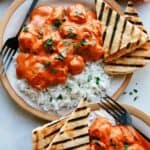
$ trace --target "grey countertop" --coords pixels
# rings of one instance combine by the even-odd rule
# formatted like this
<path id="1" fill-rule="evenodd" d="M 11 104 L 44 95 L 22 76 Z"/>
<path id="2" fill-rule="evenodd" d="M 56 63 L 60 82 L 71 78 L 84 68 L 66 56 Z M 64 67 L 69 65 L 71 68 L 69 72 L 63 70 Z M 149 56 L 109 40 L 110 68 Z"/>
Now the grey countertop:
<path id="1" fill-rule="evenodd" d="M 6 10 L 10 5 L 13 1 L 14 0 L 0 0 L 0 18 L 2 18 Z"/>
<path id="2" fill-rule="evenodd" d="M 36 127 L 40 125 L 42 125 L 47 122 L 45 122 L 31 115 L 23 110 L 17 105 L 12 100 L 8 95 L 1 85 L 0 86 L 0 106 L 1 110 L 0 117 L 0 150 L 31 150 L 32 148 L 32 144 L 31 131 Z M 149 93 L 150 87 L 150 66 L 148 66 L 136 72 L 133 77 L 127 89 L 127 94 L 123 95 L 120 99 L 121 102 L 128 103 L 133 105 L 150 114 L 150 108 L 149 110 L 150 102 L 150 91 Z M 150 19 L 146 19 L 149 17 L 149 14 L 150 4 L 147 4 L 146 8 L 144 5 L 138 6 L 139 11 L 142 17 L 147 28 L 150 29 Z M 11 3 L 13 1 L 9 0 L 0 0 L 0 18 L 2 18 L 7 8 Z M 138 94 L 136 94 L 140 97 L 135 102 L 133 99 L 134 97 L 129 95 L 129 92 L 133 90 L 135 88 L 139 90 Z M 144 72 L 144 77 L 143 75 Z"/>
<path id="3" fill-rule="evenodd" d="M 33 129 L 38 126 L 42 125 L 46 122 L 35 117 L 26 112 L 12 101 L 12 100 L 8 95 L 1 85 L 0 86 L 0 106 L 1 110 L 0 117 L 0 150 L 31 150 L 32 148 L 32 141 L 31 134 Z M 0 18 L 2 18 L 5 12 L 12 2 L 12 0 L 0 0 Z"/>

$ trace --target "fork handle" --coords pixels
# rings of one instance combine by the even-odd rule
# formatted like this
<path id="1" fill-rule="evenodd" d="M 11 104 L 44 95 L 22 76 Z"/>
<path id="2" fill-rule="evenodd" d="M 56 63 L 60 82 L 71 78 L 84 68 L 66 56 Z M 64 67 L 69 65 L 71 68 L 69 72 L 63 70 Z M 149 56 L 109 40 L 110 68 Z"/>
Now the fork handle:
<path id="1" fill-rule="evenodd" d="M 150 139 L 140 131 L 134 126 L 132 125 L 135 130 L 146 140 L 149 142 L 150 142 Z"/>
<path id="2" fill-rule="evenodd" d="M 32 11 L 35 7 L 37 4 L 39 0 L 33 0 L 33 1 L 29 9 L 27 14 L 26 15 L 24 20 L 17 34 L 17 38 L 18 37 L 22 29 L 29 17 Z"/>

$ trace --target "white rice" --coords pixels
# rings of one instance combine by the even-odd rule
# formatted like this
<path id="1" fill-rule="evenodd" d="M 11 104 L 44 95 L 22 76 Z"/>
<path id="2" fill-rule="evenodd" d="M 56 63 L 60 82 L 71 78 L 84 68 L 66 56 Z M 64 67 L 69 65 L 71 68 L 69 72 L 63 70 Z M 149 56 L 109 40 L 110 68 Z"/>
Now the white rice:
<path id="1" fill-rule="evenodd" d="M 88 101 L 91 102 L 98 102 L 103 95 L 104 92 L 109 88 L 110 84 L 110 77 L 106 74 L 105 73 L 101 62 L 99 61 L 97 62 L 93 62 L 87 63 L 85 69 L 81 74 L 74 76 L 70 75 L 65 85 L 60 85 L 52 87 L 47 88 L 46 90 L 40 91 L 34 89 L 30 86 L 28 84 L 25 80 L 17 80 L 17 86 L 20 92 L 24 93 L 24 94 L 30 98 L 30 99 L 36 106 L 45 111 L 52 111 L 62 116 L 66 113 L 67 113 L 77 106 L 80 100 L 86 97 L 87 97 Z"/>

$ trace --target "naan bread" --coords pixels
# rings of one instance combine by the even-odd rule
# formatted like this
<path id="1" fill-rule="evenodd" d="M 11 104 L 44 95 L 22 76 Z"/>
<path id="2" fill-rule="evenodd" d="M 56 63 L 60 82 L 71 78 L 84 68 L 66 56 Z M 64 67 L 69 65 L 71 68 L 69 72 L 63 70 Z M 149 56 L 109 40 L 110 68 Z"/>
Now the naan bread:
<path id="1" fill-rule="evenodd" d="M 46 150 L 48 148 L 49 144 L 50 143 L 51 143 L 53 139 L 57 134 L 60 130 L 60 129 L 65 123 L 65 119 L 61 119 L 56 121 L 55 121 L 51 123 L 49 123 L 41 127 L 39 127 L 34 130 L 33 129 L 32 136 L 32 150 Z"/>
<path id="2" fill-rule="evenodd" d="M 123 75 L 132 73 L 138 69 L 144 66 L 148 63 L 150 62 L 150 39 L 148 42 L 143 45 L 139 48 L 138 48 L 134 51 L 131 53 L 116 60 L 111 62 L 104 65 L 104 69 L 108 74 L 113 75 Z M 132 1 L 129 1 L 125 12 L 125 16 L 132 24 L 136 25 L 139 29 L 145 33 L 147 33 L 147 32 L 138 14 L 136 9 L 134 8 L 133 3 Z"/>
<path id="3" fill-rule="evenodd" d="M 89 149 L 89 145 L 90 141 L 88 131 L 88 117 L 90 112 L 90 108 L 87 107 L 87 103 L 86 100 L 83 100 L 79 105 L 76 110 L 72 112 L 70 116 L 68 118 L 64 125 L 61 129 L 59 133 L 58 133 L 50 144 L 47 150 L 87 150 Z"/>
<path id="4" fill-rule="evenodd" d="M 133 51 L 137 48 L 146 43 L 148 39 L 148 36 L 136 26 L 130 22 L 124 17 L 126 16 L 121 16 L 119 13 L 114 10 L 103 0 L 97 0 L 96 3 L 96 10 L 98 19 L 101 21 L 103 28 L 103 48 L 105 51 L 104 61 L 107 62 L 111 62 L 118 59 L 120 57 L 132 52 Z"/>
<path id="5" fill-rule="evenodd" d="M 128 1 L 128 3 L 126 9 L 124 13 L 124 15 L 128 21 L 129 20 L 133 25 L 135 25 L 140 29 L 147 34 L 146 28 L 145 28 L 141 19 L 139 16 L 137 11 L 135 7 L 134 8 L 134 3 L 132 1 Z"/>

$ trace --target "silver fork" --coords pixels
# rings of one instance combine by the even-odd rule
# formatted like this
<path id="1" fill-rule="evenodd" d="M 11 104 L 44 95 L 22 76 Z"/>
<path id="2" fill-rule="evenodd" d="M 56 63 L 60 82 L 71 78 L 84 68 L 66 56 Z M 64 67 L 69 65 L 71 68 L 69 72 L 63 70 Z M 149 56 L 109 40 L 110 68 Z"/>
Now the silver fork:
<path id="1" fill-rule="evenodd" d="M 104 95 L 106 96 L 100 101 L 102 103 L 99 103 L 100 107 L 101 107 L 112 116 L 115 120 L 117 124 L 125 125 L 129 125 L 131 126 L 139 132 L 146 140 L 150 142 L 150 139 L 135 127 L 132 122 L 132 118 L 130 113 L 118 103 L 109 96 L 108 95 Z"/>
<path id="2" fill-rule="evenodd" d="M 22 24 L 16 36 L 8 39 L 4 44 L 0 52 L 0 64 L 1 62 L 0 74 L 4 73 L 4 71 L 8 71 L 6 70 L 10 67 L 9 66 L 13 59 L 13 57 L 16 53 L 18 49 L 18 37 L 22 29 L 26 22 L 29 17 L 30 14 L 36 5 L 39 0 L 33 0 L 33 1 L 28 11 Z"/>

